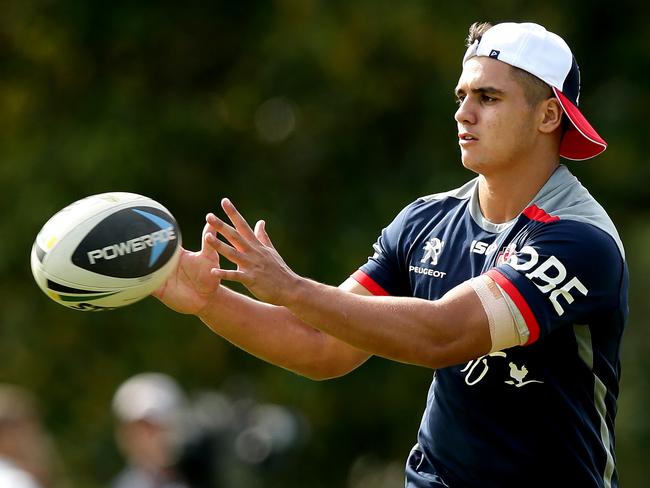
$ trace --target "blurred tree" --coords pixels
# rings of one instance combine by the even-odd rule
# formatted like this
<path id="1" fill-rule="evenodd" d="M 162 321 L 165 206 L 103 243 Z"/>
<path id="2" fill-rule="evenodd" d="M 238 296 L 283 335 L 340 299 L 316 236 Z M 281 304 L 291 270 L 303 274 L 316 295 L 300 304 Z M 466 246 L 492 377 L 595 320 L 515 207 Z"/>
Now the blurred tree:
<path id="1" fill-rule="evenodd" d="M 643 3 L 575 0 L 524 4 L 511 0 L 477 1 L 462 5 L 418 0 L 360 0 L 354 1 L 292 0 L 223 2 L 12 0 L 2 2 L 0 25 L 0 208 L 0 267 L 3 302 L 0 347 L 3 380 L 28 385 L 42 397 L 47 422 L 57 436 L 74 484 L 91 488 L 101 486 L 117 468 L 118 460 L 111 436 L 109 404 L 112 391 L 124 378 L 142 370 L 160 370 L 178 377 L 187 388 L 218 387 L 233 374 L 248 376 L 264 399 L 301 409 L 313 425 L 312 443 L 300 454 L 299 464 L 268 479 L 269 486 L 344 486 L 353 461 L 363 455 L 401 464 L 414 440 L 432 371 L 374 359 L 348 377 L 327 383 L 312 383 L 246 356 L 215 336 L 194 319 L 175 315 L 150 299 L 123 310 L 95 315 L 70 312 L 47 300 L 32 282 L 27 258 L 38 228 L 57 210 L 84 195 L 113 190 L 136 191 L 160 200 L 177 216 L 188 248 L 197 248 L 204 214 L 216 208 L 219 197 L 230 196 L 251 219 L 264 216 L 276 245 L 296 271 L 335 285 L 364 261 L 381 227 L 416 196 L 453 188 L 473 176 L 460 167 L 455 140 L 453 90 L 459 71 L 467 25 L 476 20 L 533 20 L 563 34 L 574 48 L 583 72 L 583 104 L 590 119 L 611 144 L 607 152 L 593 162 L 571 166 L 605 204 L 622 231 L 631 267 L 631 321 L 624 348 L 618 444 L 621 478 L 626 487 L 644 486 L 649 476 L 650 426 L 642 406 L 650 401 L 647 383 L 650 343 L 643 335 L 643 317 L 650 315 L 642 290 L 650 288 L 650 262 L 644 249 L 649 235 L 645 109 L 650 95 L 644 89 L 650 57 L 644 21 L 650 8 Z"/>

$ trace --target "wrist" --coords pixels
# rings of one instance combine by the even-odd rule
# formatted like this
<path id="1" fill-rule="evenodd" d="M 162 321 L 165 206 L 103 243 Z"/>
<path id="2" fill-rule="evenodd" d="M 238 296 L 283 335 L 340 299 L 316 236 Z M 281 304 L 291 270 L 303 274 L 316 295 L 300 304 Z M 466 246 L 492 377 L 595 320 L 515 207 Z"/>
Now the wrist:
<path id="1" fill-rule="evenodd" d="M 316 283 L 308 279 L 295 274 L 294 274 L 282 294 L 282 303 L 278 304 L 290 309 L 294 309 L 299 308 L 308 301 L 310 295 L 314 293 L 314 287 Z"/>
<path id="2" fill-rule="evenodd" d="M 215 291 L 206 300 L 205 304 L 193 314 L 204 322 L 210 319 L 211 315 L 217 307 L 215 302 L 217 301 L 219 297 L 222 297 L 226 288 L 221 285 L 219 285 Z"/>

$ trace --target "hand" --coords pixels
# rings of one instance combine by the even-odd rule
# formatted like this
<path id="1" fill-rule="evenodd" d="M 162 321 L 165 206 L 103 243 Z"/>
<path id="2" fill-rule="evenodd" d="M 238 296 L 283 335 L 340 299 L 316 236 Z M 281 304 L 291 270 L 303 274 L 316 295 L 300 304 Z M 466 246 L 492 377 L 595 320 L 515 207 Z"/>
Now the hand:
<path id="1" fill-rule="evenodd" d="M 210 226 L 206 224 L 203 230 L 202 241 L 202 249 L 198 252 L 192 252 L 182 249 L 180 258 L 177 267 L 163 285 L 152 294 L 170 308 L 181 313 L 198 315 L 210 302 L 219 288 L 219 278 L 212 274 L 212 270 L 219 267 L 219 256 L 207 242 L 210 232 Z"/>
<path id="2" fill-rule="evenodd" d="M 265 302 L 277 305 L 285 305 L 290 299 L 291 295 L 300 279 L 286 264 L 274 247 L 265 229 L 265 221 L 257 221 L 254 232 L 229 199 L 223 199 L 221 203 L 224 211 L 234 226 L 229 225 L 213 214 L 208 214 L 206 219 L 210 230 L 207 235 L 207 243 L 215 249 L 218 253 L 237 265 L 237 270 L 227 270 L 216 268 L 212 270 L 213 277 L 221 279 L 240 282 L 257 298 Z M 215 234 L 219 234 L 225 238 L 229 244 L 218 239 Z"/>

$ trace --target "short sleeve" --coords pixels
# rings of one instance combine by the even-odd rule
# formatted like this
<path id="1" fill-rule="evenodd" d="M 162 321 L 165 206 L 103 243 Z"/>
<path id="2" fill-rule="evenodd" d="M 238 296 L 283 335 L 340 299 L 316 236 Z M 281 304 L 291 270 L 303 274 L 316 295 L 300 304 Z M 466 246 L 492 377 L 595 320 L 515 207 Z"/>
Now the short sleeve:
<path id="1" fill-rule="evenodd" d="M 559 221 L 545 224 L 519 243 L 509 246 L 497 266 L 487 272 L 501 287 L 517 306 L 525 320 L 530 332 L 529 344 L 564 325 L 593 323 L 599 314 L 613 310 L 620 305 L 620 293 L 624 272 L 624 259 L 614 239 L 604 231 L 586 223 L 567 221 Z"/>
<path id="2" fill-rule="evenodd" d="M 407 294 L 408 282 L 405 277 L 404 266 L 404 251 L 402 247 L 404 240 L 405 224 L 411 206 L 407 206 L 398 214 L 388 226 L 384 228 L 373 246 L 374 253 L 362 267 L 351 276 L 374 295 L 384 295 L 401 296 Z"/>

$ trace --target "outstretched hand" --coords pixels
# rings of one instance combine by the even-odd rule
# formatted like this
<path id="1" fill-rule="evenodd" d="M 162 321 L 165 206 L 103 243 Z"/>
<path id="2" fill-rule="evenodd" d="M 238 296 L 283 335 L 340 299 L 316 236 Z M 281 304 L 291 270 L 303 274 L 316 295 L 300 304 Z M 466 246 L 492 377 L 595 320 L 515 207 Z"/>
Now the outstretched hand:
<path id="1" fill-rule="evenodd" d="M 217 267 L 212 270 L 213 278 L 240 282 L 258 299 L 271 304 L 282 305 L 286 304 L 300 279 L 286 264 L 274 247 L 265 229 L 265 222 L 261 220 L 256 223 L 254 231 L 248 223 L 228 199 L 222 199 L 222 207 L 232 224 L 228 224 L 213 214 L 208 214 L 206 218 L 209 230 L 206 235 L 206 242 L 218 253 L 237 265 L 237 270 L 227 270 Z M 227 242 L 220 240 L 215 234 L 221 235 Z"/>
<path id="2" fill-rule="evenodd" d="M 210 302 L 219 288 L 219 279 L 212 274 L 212 270 L 219 267 L 219 254 L 207 243 L 210 232 L 210 226 L 206 224 L 203 230 L 201 251 L 193 252 L 181 249 L 181 255 L 176 269 L 161 287 L 152 294 L 170 308 L 181 313 L 198 315 Z"/>

